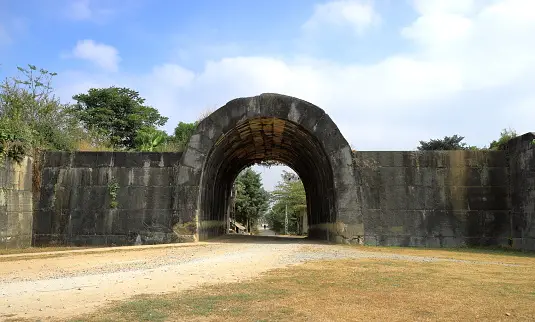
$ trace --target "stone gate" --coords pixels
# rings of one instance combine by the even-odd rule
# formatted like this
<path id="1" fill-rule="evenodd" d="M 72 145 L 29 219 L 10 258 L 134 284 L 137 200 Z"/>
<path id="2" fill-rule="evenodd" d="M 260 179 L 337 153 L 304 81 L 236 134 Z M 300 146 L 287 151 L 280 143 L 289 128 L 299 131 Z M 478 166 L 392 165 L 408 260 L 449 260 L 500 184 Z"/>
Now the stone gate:
<path id="1" fill-rule="evenodd" d="M 364 234 L 361 209 L 358 200 L 351 148 L 329 116 L 317 106 L 292 97 L 275 94 L 263 94 L 255 97 L 241 98 L 231 101 L 201 121 L 184 152 L 178 172 L 177 186 L 188 193 L 178 193 L 178 207 L 182 226 L 196 227 L 198 239 L 203 239 L 223 234 L 226 228 L 225 215 L 233 182 L 241 170 L 256 163 L 269 160 L 282 162 L 290 167 L 301 177 L 308 199 L 309 236 L 341 242 L 340 238 L 349 239 L 361 239 Z"/>
<path id="2" fill-rule="evenodd" d="M 20 165 L 9 162 L 0 171 L 0 247 L 25 247 L 29 245 L 132 245 L 136 243 L 151 244 L 204 240 L 226 233 L 225 217 L 232 183 L 242 169 L 260 161 L 275 160 L 290 166 L 302 179 L 306 193 L 310 237 L 341 243 L 427 247 L 500 246 L 535 250 L 535 133 L 527 133 L 510 141 L 502 151 L 353 151 L 329 116 L 321 109 L 305 101 L 279 94 L 263 94 L 255 97 L 235 99 L 205 118 L 197 127 L 184 152 L 166 153 L 132 152 L 46 152 L 34 160 L 28 158 Z"/>

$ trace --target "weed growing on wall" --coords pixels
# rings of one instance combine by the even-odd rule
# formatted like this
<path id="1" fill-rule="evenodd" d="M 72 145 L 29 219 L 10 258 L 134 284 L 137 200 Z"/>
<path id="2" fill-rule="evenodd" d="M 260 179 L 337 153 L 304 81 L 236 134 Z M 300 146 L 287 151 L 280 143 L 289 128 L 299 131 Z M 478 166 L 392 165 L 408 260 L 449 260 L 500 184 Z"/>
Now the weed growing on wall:
<path id="1" fill-rule="evenodd" d="M 23 160 L 26 154 L 29 147 L 26 141 L 21 133 L 21 131 L 17 130 L 8 123 L 13 123 L 8 120 L 0 120 L 0 159 L 3 160 L 7 157 L 8 158 L 19 163 Z"/>
<path id="2" fill-rule="evenodd" d="M 111 179 L 111 180 L 108 185 L 108 191 L 110 198 L 110 208 L 115 209 L 118 207 L 117 194 L 119 189 L 119 185 L 116 180 L 117 179 Z"/>

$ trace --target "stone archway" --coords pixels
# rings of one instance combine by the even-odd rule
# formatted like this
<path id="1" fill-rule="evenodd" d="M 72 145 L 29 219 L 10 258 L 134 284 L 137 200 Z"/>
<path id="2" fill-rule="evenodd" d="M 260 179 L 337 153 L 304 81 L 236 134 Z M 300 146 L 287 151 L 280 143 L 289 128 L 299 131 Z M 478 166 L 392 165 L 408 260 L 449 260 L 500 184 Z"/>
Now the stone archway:
<path id="1" fill-rule="evenodd" d="M 176 209 L 179 217 L 178 232 L 184 238 L 201 240 L 226 233 L 225 214 L 233 181 L 242 169 L 264 160 L 272 160 L 281 162 L 292 168 L 302 179 L 307 195 L 309 227 L 309 237 L 341 242 L 362 242 L 364 233 L 361 208 L 358 201 L 358 194 L 352 160 L 351 148 L 331 118 L 319 107 L 299 99 L 279 94 L 264 94 L 257 96 L 232 100 L 201 121 L 184 152 L 177 173 Z"/>

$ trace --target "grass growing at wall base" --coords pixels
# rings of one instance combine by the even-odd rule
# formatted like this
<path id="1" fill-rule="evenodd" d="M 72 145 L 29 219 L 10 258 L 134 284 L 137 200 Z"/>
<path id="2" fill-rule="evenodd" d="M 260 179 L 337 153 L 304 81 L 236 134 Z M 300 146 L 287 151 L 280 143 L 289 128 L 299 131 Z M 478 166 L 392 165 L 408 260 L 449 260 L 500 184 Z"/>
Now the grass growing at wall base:
<path id="1" fill-rule="evenodd" d="M 306 264 L 272 271 L 251 282 L 208 286 L 197 290 L 157 296 L 139 296 L 124 302 L 120 302 L 85 317 L 71 321 L 296 321 L 353 321 L 357 320 L 392 321 L 454 321 L 493 320 L 535 321 L 535 259 L 519 258 L 519 266 L 508 266 L 496 264 L 453 262 L 416 262 L 390 259 L 384 260 L 372 259 L 311 262 Z M 516 262 L 516 258 L 508 257 L 510 262 Z"/>

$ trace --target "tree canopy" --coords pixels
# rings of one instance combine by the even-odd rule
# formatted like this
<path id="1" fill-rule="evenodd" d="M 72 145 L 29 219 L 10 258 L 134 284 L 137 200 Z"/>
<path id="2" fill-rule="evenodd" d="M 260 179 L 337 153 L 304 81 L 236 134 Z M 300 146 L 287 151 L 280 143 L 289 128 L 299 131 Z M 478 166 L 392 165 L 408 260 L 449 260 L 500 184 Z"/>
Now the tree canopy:
<path id="1" fill-rule="evenodd" d="M 77 143 L 85 134 L 79 125 L 78 119 L 71 112 L 67 105 L 61 103 L 59 99 L 53 94 L 52 79 L 57 74 L 44 69 L 40 69 L 33 65 L 29 65 L 25 68 L 18 67 L 19 75 L 6 78 L 0 85 L 0 155 L 7 156 L 14 160 L 20 161 L 24 155 L 31 154 L 34 149 L 61 150 L 71 150 L 76 148 Z"/>
<path id="2" fill-rule="evenodd" d="M 79 118 L 83 123 L 86 130 L 91 131 L 96 131 L 101 134 L 109 137 L 111 143 L 114 148 L 123 149 L 136 149 L 136 138 L 139 132 L 147 129 L 162 126 L 167 122 L 168 118 L 160 115 L 157 109 L 144 105 L 145 99 L 141 97 L 138 92 L 128 88 L 111 87 L 107 88 L 90 88 L 87 93 L 72 96 L 76 103 L 73 107 Z"/>
<path id="3" fill-rule="evenodd" d="M 268 210 L 269 194 L 264 190 L 260 175 L 260 174 L 254 171 L 250 168 L 248 168 L 239 174 L 234 184 L 236 192 L 235 201 L 235 209 L 236 221 L 240 222 L 246 225 L 250 232 L 251 227 L 255 227 L 258 220 Z"/>
<path id="4" fill-rule="evenodd" d="M 419 141 L 420 145 L 416 148 L 421 151 L 442 150 L 464 150 L 468 149 L 466 143 L 463 143 L 464 137 L 458 135 L 454 135 L 450 137 L 446 136 L 442 139 L 432 139 L 428 141 Z"/>
<path id="5" fill-rule="evenodd" d="M 428 141 L 420 141 L 420 145 L 416 148 L 421 151 L 442 150 L 501 150 L 505 149 L 508 141 L 516 137 L 517 135 L 516 131 L 510 128 L 508 129 L 503 129 L 498 140 L 493 140 L 489 145 L 489 147 L 484 146 L 484 147 L 479 148 L 475 146 L 470 146 L 463 142 L 464 138 L 463 136 L 456 135 L 450 136 L 446 136 L 442 139 L 432 139 Z"/>
<path id="6" fill-rule="evenodd" d="M 159 114 L 157 109 L 145 104 L 145 100 L 137 91 L 127 88 L 114 87 L 104 88 L 91 88 L 85 93 L 81 93 L 73 96 L 75 104 L 63 104 L 55 94 L 51 83 L 56 74 L 29 64 L 26 68 L 18 67 L 19 74 L 14 77 L 7 77 L 0 85 L 0 156 L 8 156 L 12 159 L 20 161 L 24 156 L 32 153 L 33 149 L 47 150 L 118 151 L 128 150 L 139 151 L 179 151 L 183 150 L 194 131 L 198 121 L 190 123 L 180 122 L 176 127 L 174 133 L 169 134 L 158 128 L 166 124 L 168 118 Z"/>
<path id="7" fill-rule="evenodd" d="M 266 218 L 272 230 L 276 231 L 278 233 L 282 233 L 285 231 L 286 209 L 288 212 L 288 233 L 293 234 L 303 234 L 303 222 L 307 207 L 306 194 L 303 184 L 299 177 L 294 172 L 282 171 L 281 179 L 274 190 L 271 194 L 272 207 L 266 216 Z"/>
<path id="8" fill-rule="evenodd" d="M 193 134 L 198 123 L 198 122 L 189 123 L 179 122 L 179 124 L 175 127 L 174 132 L 174 140 L 177 144 L 179 146 L 183 148 L 186 146 L 190 138 Z"/>
<path id="9" fill-rule="evenodd" d="M 136 135 L 135 142 L 136 149 L 140 151 L 150 152 L 154 152 L 168 140 L 168 136 L 165 131 L 159 130 L 153 127 L 145 127 L 140 129 Z"/>
<path id="10" fill-rule="evenodd" d="M 517 135 L 516 131 L 510 128 L 508 129 L 503 129 L 500 134 L 500 138 L 497 140 L 493 140 L 490 144 L 489 149 L 492 150 L 501 150 L 505 149 L 507 142 L 512 139 L 516 137 L 517 137 Z"/>

